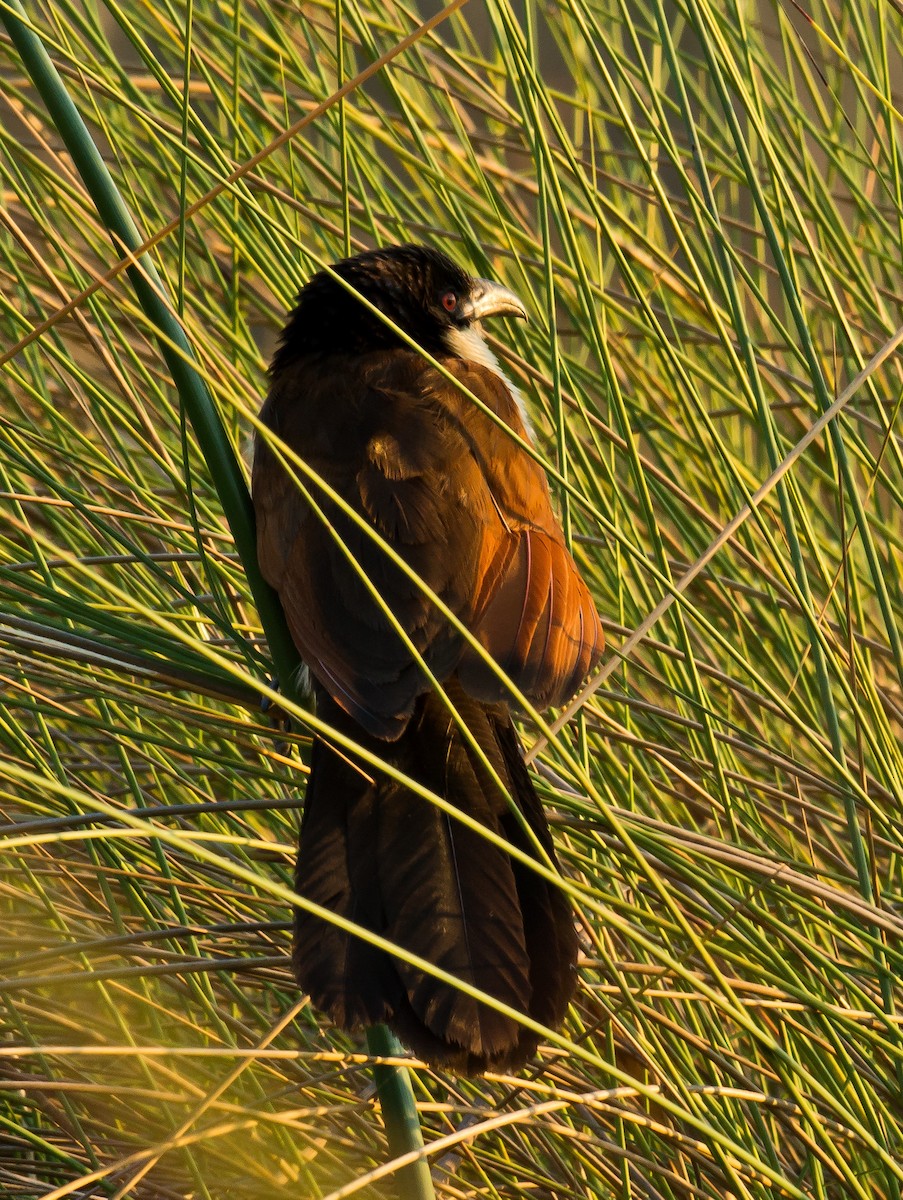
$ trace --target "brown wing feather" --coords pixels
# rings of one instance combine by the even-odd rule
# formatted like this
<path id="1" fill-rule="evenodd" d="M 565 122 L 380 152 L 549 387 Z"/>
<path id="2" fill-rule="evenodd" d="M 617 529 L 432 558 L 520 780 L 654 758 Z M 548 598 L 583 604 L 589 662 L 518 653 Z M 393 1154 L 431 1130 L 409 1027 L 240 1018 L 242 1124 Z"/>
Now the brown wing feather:
<path id="1" fill-rule="evenodd" d="M 466 625 L 473 622 L 475 602 L 482 602 L 484 580 L 498 577 L 511 553 L 504 524 L 494 504 L 456 408 L 457 389 L 414 354 L 400 350 L 331 363 L 302 363 L 276 377 L 262 417 L 400 556 Z M 314 484 L 310 490 L 324 521 L 260 438 L 255 453 L 253 488 L 259 528 L 259 558 L 264 575 L 280 593 L 294 640 L 310 668 L 336 700 L 370 732 L 387 739 L 400 736 L 428 680 L 353 564 L 357 563 L 434 674 L 444 680 L 453 672 L 461 655 L 461 635 L 439 609 L 371 537 Z"/>
<path id="2" fill-rule="evenodd" d="M 521 530 L 516 553 L 474 629 L 478 641 L 537 707 L 562 704 L 575 691 L 584 677 L 598 661 L 604 645 L 604 636 L 595 606 L 564 543 L 543 530 Z M 486 699 L 499 698 L 503 692 L 489 680 L 487 669 L 470 650 L 464 656 L 460 670 L 463 682 Z"/>
<path id="3" fill-rule="evenodd" d="M 476 608 L 472 628 L 479 642 L 536 706 L 540 708 L 565 702 L 600 658 L 605 639 L 595 605 L 564 540 L 563 533 L 552 508 L 546 478 L 540 466 L 482 412 L 471 407 L 469 419 L 475 427 L 474 443 L 484 448 L 481 457 L 482 473 L 507 531 L 504 562 L 498 560 L 491 588 L 485 589 Z M 461 364 L 462 383 L 491 406 L 518 435 L 527 437 L 517 405 L 503 381 L 484 368 Z M 504 695 L 492 673 L 472 650 L 464 650 L 460 670 L 463 682 L 487 700 Z"/>
<path id="4" fill-rule="evenodd" d="M 402 350 L 333 363 L 303 361 L 276 376 L 261 418 L 377 531 L 471 631 L 536 704 L 560 703 L 573 690 L 601 651 L 601 631 L 595 610 L 555 520 L 543 471 L 494 421 L 416 354 Z M 310 486 L 322 520 L 262 439 L 257 441 L 253 478 L 261 570 L 280 594 L 292 634 L 303 658 L 337 702 L 370 732 L 386 739 L 399 737 L 428 681 L 353 565 L 358 563 L 434 674 L 443 681 L 456 670 L 481 699 L 502 696 L 497 680 L 428 597 L 320 488 Z M 449 358 L 447 367 L 512 429 L 525 436 L 520 416 L 507 385 L 487 368 Z"/>

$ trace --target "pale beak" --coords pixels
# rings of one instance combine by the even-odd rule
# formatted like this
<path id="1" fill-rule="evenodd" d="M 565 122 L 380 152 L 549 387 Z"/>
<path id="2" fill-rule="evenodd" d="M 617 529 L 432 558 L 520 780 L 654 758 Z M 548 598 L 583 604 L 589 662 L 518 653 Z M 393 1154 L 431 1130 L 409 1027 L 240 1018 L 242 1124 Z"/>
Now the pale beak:
<path id="1" fill-rule="evenodd" d="M 496 282 L 484 279 L 477 279 L 474 284 L 469 296 L 462 306 L 462 314 L 469 322 L 478 322 L 488 317 L 500 315 L 509 315 L 527 320 L 527 313 L 523 304 L 515 294 L 507 288 Z"/>

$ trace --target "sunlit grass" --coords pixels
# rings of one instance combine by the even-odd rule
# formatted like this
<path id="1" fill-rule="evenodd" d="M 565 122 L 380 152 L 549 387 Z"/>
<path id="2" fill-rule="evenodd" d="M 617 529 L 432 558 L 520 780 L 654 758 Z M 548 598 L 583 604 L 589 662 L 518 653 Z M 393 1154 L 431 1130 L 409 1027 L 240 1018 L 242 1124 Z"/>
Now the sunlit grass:
<path id="1" fill-rule="evenodd" d="M 210 476 L 126 277 L 120 273 L 20 350 L 18 343 L 115 264 L 117 256 L 8 41 L 4 39 L 0 171 L 0 317 L 5 355 L 0 433 L 0 803 L 9 840 L 0 863 L 3 1058 L 0 1076 L 0 1193 L 14 1197 L 81 1194 L 187 1197 L 325 1196 L 383 1166 L 387 1157 L 362 1041 L 323 1029 L 307 1007 L 283 1027 L 297 1000 L 286 960 L 291 851 L 303 788 L 304 732 L 275 738 L 256 707 L 269 656 Z M 531 411 L 556 495 L 616 654 L 900 324 L 903 199 L 900 103 L 903 33 L 893 5 L 815 3 L 809 23 L 795 8 L 568 0 L 556 7 L 469 4 L 174 229 L 152 249 L 237 452 L 243 455 L 276 333 L 305 275 L 351 246 L 429 240 L 523 296 L 531 323 L 492 330 Z M 903 691 L 900 356 L 889 355 L 592 695 L 535 765 L 585 935 L 580 989 L 565 1035 L 523 1079 L 463 1083 L 423 1071 L 414 1083 L 440 1196 L 895 1197 L 901 1192 L 899 996 Z M 51 5 L 28 9 L 97 138 L 142 234 L 150 238 L 337 89 L 344 82 L 395 45 L 425 14 L 343 0 L 340 39 L 333 5 Z"/>

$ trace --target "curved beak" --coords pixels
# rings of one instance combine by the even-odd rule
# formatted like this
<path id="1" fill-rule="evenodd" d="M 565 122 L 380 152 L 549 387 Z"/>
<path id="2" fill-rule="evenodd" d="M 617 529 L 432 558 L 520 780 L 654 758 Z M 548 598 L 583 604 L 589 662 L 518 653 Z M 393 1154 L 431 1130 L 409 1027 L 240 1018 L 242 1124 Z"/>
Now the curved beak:
<path id="1" fill-rule="evenodd" d="M 500 315 L 508 315 L 527 320 L 527 313 L 523 304 L 512 291 L 498 283 L 487 279 L 477 279 L 463 308 L 463 315 L 472 322 L 480 321 L 488 317 Z"/>

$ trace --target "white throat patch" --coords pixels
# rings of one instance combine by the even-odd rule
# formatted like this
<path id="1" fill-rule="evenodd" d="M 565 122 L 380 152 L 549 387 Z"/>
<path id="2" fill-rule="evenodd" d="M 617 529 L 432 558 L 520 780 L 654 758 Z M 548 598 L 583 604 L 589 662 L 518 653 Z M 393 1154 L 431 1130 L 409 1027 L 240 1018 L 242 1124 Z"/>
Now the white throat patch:
<path id="1" fill-rule="evenodd" d="M 502 369 L 496 356 L 483 339 L 480 323 L 475 323 L 466 328 L 450 328 L 445 333 L 445 341 L 451 353 L 463 360 L 477 363 L 489 369 L 505 383 L 517 405 L 529 439 L 533 440 L 533 428 L 522 396 L 518 388 L 511 382 Z"/>

